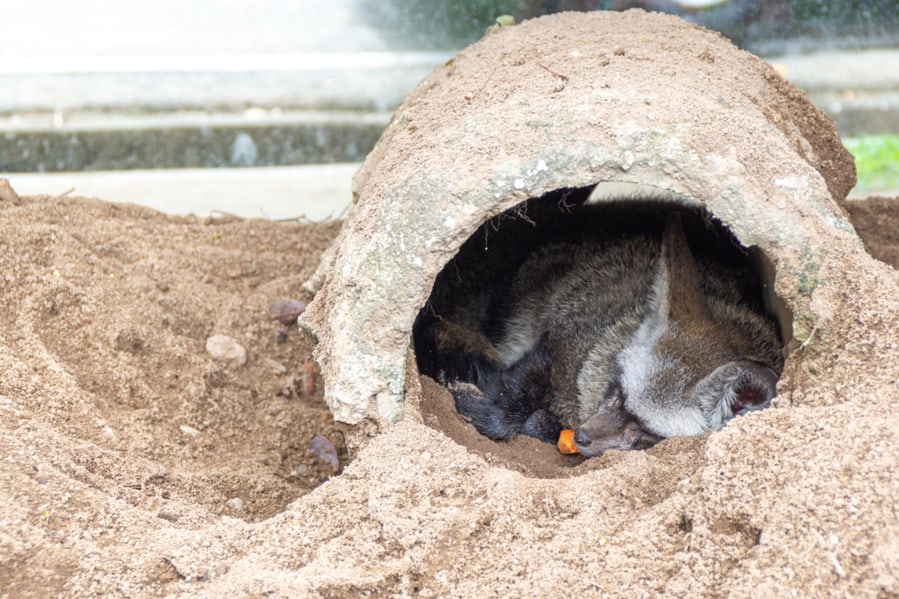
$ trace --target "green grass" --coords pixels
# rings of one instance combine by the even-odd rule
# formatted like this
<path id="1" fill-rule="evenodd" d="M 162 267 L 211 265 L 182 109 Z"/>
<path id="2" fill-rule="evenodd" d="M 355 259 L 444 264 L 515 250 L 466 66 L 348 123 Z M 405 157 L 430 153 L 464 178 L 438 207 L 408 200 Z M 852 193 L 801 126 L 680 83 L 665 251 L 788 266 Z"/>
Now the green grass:
<path id="1" fill-rule="evenodd" d="M 844 146 L 854 155 L 858 177 L 858 181 L 856 189 L 870 191 L 899 189 L 899 136 L 891 135 L 873 135 L 843 139 Z"/>

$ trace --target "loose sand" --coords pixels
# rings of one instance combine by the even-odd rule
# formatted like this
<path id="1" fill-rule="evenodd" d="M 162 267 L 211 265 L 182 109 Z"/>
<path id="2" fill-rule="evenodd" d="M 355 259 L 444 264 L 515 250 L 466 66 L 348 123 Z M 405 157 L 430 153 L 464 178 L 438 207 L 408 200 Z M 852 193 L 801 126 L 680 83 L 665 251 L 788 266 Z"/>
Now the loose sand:
<path id="1" fill-rule="evenodd" d="M 283 296 L 304 299 L 300 288 L 338 228 L 333 224 L 297 224 L 227 218 L 174 218 L 143 208 L 88 199 L 34 197 L 0 203 L 0 270 L 4 309 L 0 318 L 0 594 L 5 597 L 88 596 L 412 596 L 589 596 L 593 595 L 768 596 L 895 596 L 899 591 L 899 477 L 896 466 L 899 446 L 896 270 L 874 260 L 864 272 L 850 273 L 842 311 L 851 342 L 836 355 L 791 358 L 792 367 L 832 371 L 820 387 L 784 390 L 772 409 L 737 421 L 709 437 L 669 440 L 646 452 L 614 453 L 573 466 L 549 446 L 527 439 L 499 445 L 481 438 L 453 415 L 446 391 L 426 380 L 409 394 L 423 405 L 393 429 L 368 441 L 348 465 L 341 432 L 320 402 L 321 380 L 310 398 L 302 392 L 303 363 L 311 347 L 298 330 L 268 319 L 267 304 Z M 899 214 L 894 199 L 849 205 L 851 214 L 873 253 L 897 266 Z M 230 334 L 248 350 L 249 360 L 242 368 L 213 360 L 204 347 L 212 334 Z M 341 448 L 342 473 L 315 487 L 335 470 L 308 447 L 317 432 Z"/>

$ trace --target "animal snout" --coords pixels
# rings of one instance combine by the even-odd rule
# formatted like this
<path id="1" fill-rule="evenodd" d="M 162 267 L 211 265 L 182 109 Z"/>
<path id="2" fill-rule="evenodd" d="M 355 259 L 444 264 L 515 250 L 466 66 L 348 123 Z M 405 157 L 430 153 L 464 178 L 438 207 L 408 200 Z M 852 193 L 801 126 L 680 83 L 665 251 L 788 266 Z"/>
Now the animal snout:
<path id="1" fill-rule="evenodd" d="M 588 427 L 584 426 L 576 428 L 573 438 L 579 454 L 584 457 L 595 457 L 600 455 L 607 449 L 615 446 L 610 446 L 607 439 L 601 438 L 598 439 L 590 434 Z"/>
<path id="2" fill-rule="evenodd" d="M 584 447 L 588 446 L 591 442 L 589 435 L 580 427 L 575 430 L 574 437 L 575 444 L 579 447 Z"/>

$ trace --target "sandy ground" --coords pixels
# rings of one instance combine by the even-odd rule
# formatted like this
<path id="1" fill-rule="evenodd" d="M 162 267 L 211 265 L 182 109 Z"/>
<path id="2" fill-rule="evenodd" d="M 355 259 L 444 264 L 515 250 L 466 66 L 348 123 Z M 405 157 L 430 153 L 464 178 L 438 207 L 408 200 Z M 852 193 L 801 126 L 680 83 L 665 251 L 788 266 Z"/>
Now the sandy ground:
<path id="1" fill-rule="evenodd" d="M 852 276 L 845 327 L 858 330 L 855 343 L 836 356 L 792 357 L 789 369 L 830 368 L 843 372 L 839 385 L 785 390 L 771 408 L 707 437 L 666 441 L 649 451 L 611 454 L 583 462 L 556 455 L 552 447 L 528 439 L 500 445 L 480 437 L 455 417 L 445 391 L 426 379 L 410 381 L 410 396 L 420 402 L 397 427 L 364 443 L 349 464 L 341 427 L 333 424 L 320 399 L 322 381 L 315 380 L 311 395 L 304 387 L 304 364 L 311 347 L 299 330 L 269 319 L 267 306 L 278 297 L 305 299 L 300 289 L 338 225 L 166 216 L 149 209 L 82 198 L 0 200 L 0 271 L 4 308 L 0 321 L 0 596 L 415 596 L 772 596 L 896 596 L 899 592 L 899 478 L 897 474 L 899 377 L 896 314 L 879 312 L 865 290 L 895 289 L 899 279 L 894 269 L 871 259 L 872 269 Z M 899 267 L 899 203 L 887 199 L 849 205 L 869 252 Z M 248 351 L 245 366 L 214 359 L 204 347 L 213 334 L 230 335 Z M 309 446 L 319 432 L 338 447 L 341 473 Z"/>
<path id="2" fill-rule="evenodd" d="M 268 318 L 268 305 L 279 298 L 297 296 L 297 274 L 309 271 L 337 228 L 332 224 L 313 226 L 292 223 L 168 217 L 146 208 L 79 199 L 43 200 L 2 203 L 3 293 L 7 307 L 2 318 L 0 405 L 3 424 L 3 504 L 0 561 L 0 590 L 9 596 L 45 596 L 69 577 L 70 566 L 29 532 L 29 511 L 38 515 L 51 543 L 85 537 L 103 515 L 86 505 L 92 489 L 101 493 L 101 503 L 132 507 L 179 527 L 225 515 L 251 522 L 268 518 L 336 472 L 330 461 L 316 456 L 308 444 L 318 432 L 343 449 L 343 438 L 321 400 L 321 381 L 314 380 L 309 394 L 304 365 L 311 349 L 298 330 Z M 208 336 L 228 333 L 248 351 L 246 366 L 213 359 L 204 348 Z M 26 487 L 10 479 L 25 474 Z"/>

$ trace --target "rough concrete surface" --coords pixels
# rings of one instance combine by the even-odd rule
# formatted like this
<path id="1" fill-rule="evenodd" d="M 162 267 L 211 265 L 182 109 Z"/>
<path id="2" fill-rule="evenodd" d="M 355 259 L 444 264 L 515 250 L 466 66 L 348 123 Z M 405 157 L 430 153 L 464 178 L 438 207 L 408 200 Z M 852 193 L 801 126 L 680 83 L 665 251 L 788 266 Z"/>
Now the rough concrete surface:
<path id="1" fill-rule="evenodd" d="M 316 353 L 327 379 L 326 397 L 337 419 L 355 424 L 366 418 L 386 425 L 401 415 L 404 366 L 413 319 L 428 297 L 434 278 L 474 230 L 491 217 L 523 201 L 557 189 L 587 187 L 602 182 L 633 184 L 704 205 L 748 246 L 759 246 L 773 261 L 778 273 L 776 288 L 794 314 L 792 336 L 805 341 L 827 316 L 813 309 L 813 297 L 831 290 L 842 271 L 831 271 L 832 255 L 861 252 L 861 246 L 838 207 L 855 182 L 853 160 L 841 143 L 832 122 L 763 61 L 735 48 L 725 38 L 669 16 L 632 11 L 626 13 L 562 14 L 532 21 L 493 35 L 468 48 L 422 82 L 399 109 L 381 139 L 354 179 L 356 203 L 326 264 L 327 280 L 303 319 L 321 340 Z"/>

